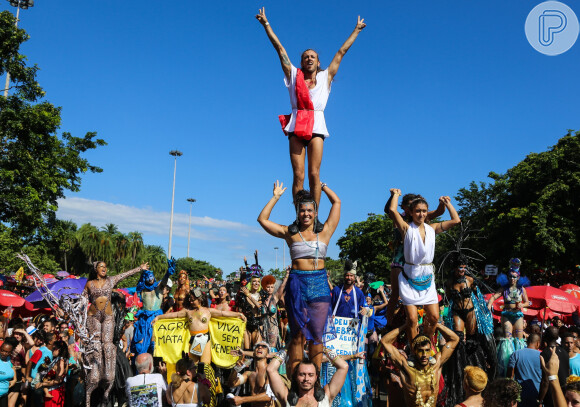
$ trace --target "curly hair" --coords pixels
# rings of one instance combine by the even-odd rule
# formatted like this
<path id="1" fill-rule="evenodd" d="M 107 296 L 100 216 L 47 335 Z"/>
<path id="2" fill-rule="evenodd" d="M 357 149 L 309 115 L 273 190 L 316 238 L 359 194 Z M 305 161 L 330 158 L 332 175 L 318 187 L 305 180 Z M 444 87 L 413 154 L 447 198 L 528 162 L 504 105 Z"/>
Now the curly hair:
<path id="1" fill-rule="evenodd" d="M 276 278 L 272 275 L 268 275 L 264 277 L 263 276 L 261 283 L 262 288 L 265 289 L 267 285 L 274 284 L 276 283 Z"/>
<path id="2" fill-rule="evenodd" d="M 416 194 L 410 193 L 403 195 L 402 200 L 400 206 L 401 209 L 404 209 L 405 206 L 409 206 L 410 202 L 421 196 Z"/>
<path id="3" fill-rule="evenodd" d="M 482 395 L 484 400 L 483 407 L 511 407 L 514 402 L 521 402 L 521 386 L 515 380 L 506 378 L 501 378 L 493 381 L 485 390 Z"/>

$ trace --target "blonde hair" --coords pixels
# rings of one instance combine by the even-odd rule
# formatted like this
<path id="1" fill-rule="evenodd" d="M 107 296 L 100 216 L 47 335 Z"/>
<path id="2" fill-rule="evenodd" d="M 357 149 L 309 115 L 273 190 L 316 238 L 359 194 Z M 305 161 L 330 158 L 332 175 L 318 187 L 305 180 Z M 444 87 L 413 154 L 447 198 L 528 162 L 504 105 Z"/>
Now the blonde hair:
<path id="1" fill-rule="evenodd" d="M 479 393 L 483 391 L 486 387 L 488 379 L 488 377 L 484 370 L 478 367 L 474 366 L 467 366 L 464 370 L 464 379 L 468 387 L 473 391 Z"/>

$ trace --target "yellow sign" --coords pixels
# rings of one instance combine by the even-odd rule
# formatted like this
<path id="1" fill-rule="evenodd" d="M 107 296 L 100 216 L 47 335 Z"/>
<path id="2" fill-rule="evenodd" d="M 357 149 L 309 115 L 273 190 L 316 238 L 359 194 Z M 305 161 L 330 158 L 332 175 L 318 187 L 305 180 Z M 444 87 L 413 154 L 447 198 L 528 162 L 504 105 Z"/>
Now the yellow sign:
<path id="1" fill-rule="evenodd" d="M 175 371 L 175 365 L 182 357 L 182 352 L 189 353 L 189 344 L 190 336 L 188 320 L 184 318 L 160 319 L 153 325 L 153 339 L 155 342 L 155 347 L 154 356 L 162 357 L 167 365 L 167 374 L 169 381 L 172 373 Z"/>
<path id="2" fill-rule="evenodd" d="M 15 278 L 16 281 L 20 283 L 21 282 L 23 281 L 24 277 L 24 271 L 23 267 L 20 267 L 16 273 Z"/>
<path id="3" fill-rule="evenodd" d="M 228 318 L 221 317 L 210 319 L 209 328 L 211 340 L 211 354 L 212 362 L 219 367 L 230 368 L 234 366 L 239 357 L 231 355 L 230 351 L 242 346 L 243 342 L 243 336 L 246 324 L 241 319 L 235 318 Z"/>

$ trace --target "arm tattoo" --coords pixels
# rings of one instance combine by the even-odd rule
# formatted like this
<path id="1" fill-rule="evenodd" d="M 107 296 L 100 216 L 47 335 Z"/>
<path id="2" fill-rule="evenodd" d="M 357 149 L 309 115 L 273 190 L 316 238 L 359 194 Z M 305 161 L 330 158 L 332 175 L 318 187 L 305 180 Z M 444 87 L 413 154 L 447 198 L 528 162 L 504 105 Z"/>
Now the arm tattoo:
<path id="1" fill-rule="evenodd" d="M 281 60 L 284 65 L 288 66 L 292 65 L 291 64 L 287 55 L 286 54 L 282 54 L 284 55 L 281 55 Z"/>

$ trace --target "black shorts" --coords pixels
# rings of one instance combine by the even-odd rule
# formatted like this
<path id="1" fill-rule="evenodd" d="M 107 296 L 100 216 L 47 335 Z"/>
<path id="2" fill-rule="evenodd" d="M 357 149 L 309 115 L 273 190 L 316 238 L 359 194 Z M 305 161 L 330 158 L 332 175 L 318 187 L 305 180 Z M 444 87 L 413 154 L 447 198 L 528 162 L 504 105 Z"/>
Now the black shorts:
<path id="1" fill-rule="evenodd" d="M 309 140 L 301 139 L 303 143 L 304 146 L 308 146 L 311 140 L 318 137 L 318 138 L 322 138 L 322 140 L 324 140 L 326 136 L 322 134 L 317 133 L 313 133 L 312 136 L 313 137 Z M 297 137 L 295 133 L 294 132 L 290 132 L 289 134 L 288 132 L 288 139 L 289 139 L 294 136 L 295 137 Z"/>

